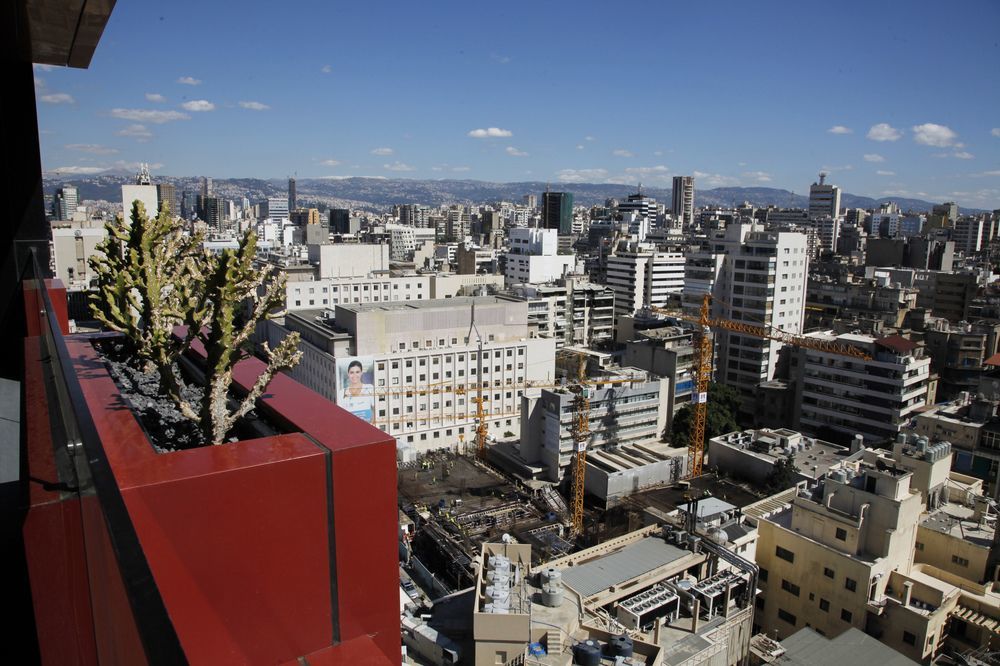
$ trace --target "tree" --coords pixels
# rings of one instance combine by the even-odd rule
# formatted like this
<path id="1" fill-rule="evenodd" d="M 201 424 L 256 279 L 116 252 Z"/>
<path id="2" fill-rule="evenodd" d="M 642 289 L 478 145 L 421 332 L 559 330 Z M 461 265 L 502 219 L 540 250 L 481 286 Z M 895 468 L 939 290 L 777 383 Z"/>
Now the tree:
<path id="1" fill-rule="evenodd" d="M 741 402 L 739 394 L 734 388 L 714 383 L 708 386 L 708 399 L 706 411 L 706 421 L 705 436 L 706 440 L 739 429 L 735 416 L 738 411 Z M 672 445 L 676 447 L 687 447 L 689 443 L 690 432 L 694 422 L 694 406 L 690 404 L 685 406 L 673 417 L 671 440 Z"/>
<path id="2" fill-rule="evenodd" d="M 795 465 L 793 453 L 776 461 L 771 472 L 765 480 L 765 488 L 768 494 L 773 494 L 790 488 L 796 484 L 798 480 L 799 468 Z"/>

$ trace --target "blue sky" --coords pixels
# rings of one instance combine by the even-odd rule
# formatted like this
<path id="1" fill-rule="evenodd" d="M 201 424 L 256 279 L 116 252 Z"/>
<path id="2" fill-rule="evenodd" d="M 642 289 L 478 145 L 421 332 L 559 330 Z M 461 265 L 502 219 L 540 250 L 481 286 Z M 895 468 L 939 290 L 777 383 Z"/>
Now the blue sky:
<path id="1" fill-rule="evenodd" d="M 119 1 L 88 71 L 35 67 L 43 168 L 69 175 L 151 162 L 154 174 L 227 177 L 347 177 L 466 178 L 497 181 L 614 182 L 668 185 L 671 175 L 695 174 L 697 188 L 731 185 L 780 187 L 803 193 L 822 168 L 836 184 L 855 194 L 958 200 L 963 206 L 1000 208 L 1000 3 L 994 2 L 647 2 L 426 2 L 145 2 Z"/>

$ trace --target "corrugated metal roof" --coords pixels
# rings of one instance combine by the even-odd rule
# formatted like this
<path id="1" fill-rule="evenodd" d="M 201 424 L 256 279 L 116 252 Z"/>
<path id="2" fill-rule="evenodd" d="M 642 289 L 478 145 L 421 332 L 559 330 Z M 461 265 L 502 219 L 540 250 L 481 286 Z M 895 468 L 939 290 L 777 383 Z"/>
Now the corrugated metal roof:
<path id="1" fill-rule="evenodd" d="M 661 537 L 647 537 L 618 551 L 574 567 L 569 567 L 563 570 L 563 582 L 582 596 L 587 597 L 630 580 L 683 557 L 689 552 L 667 543 Z"/>

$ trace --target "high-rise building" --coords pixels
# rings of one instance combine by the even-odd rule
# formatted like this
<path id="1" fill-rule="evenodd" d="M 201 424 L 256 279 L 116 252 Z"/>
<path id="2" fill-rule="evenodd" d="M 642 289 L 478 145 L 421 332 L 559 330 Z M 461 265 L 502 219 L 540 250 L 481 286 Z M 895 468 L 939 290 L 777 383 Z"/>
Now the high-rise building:
<path id="1" fill-rule="evenodd" d="M 839 186 L 825 184 L 827 174 L 822 171 L 819 175 L 819 182 L 811 185 L 810 190 L 808 216 L 812 220 L 817 220 L 826 217 L 835 218 L 839 217 L 841 193 Z"/>
<path id="2" fill-rule="evenodd" d="M 694 219 L 694 176 L 676 176 L 673 178 L 672 195 L 672 213 L 676 221 L 680 219 L 684 229 L 693 225 Z"/>
<path id="3" fill-rule="evenodd" d="M 184 191 L 181 198 L 181 204 L 180 213 L 183 218 L 187 220 L 192 219 L 198 215 L 199 207 L 199 196 L 193 191 Z"/>
<path id="4" fill-rule="evenodd" d="M 71 219 L 79 204 L 78 190 L 75 186 L 64 184 L 56 193 L 53 203 L 53 215 L 56 219 L 63 220 L 67 220 Z"/>
<path id="5" fill-rule="evenodd" d="M 573 193 L 548 191 L 542 194 L 542 224 L 545 229 L 557 229 L 560 235 L 568 235 L 572 233 L 573 215 Z"/>
<path id="6" fill-rule="evenodd" d="M 989 233 L 984 229 L 985 225 L 984 216 L 964 216 L 955 221 L 952 233 L 952 238 L 955 242 L 955 250 L 968 254 L 977 252 L 981 250 L 983 246 L 983 237 Z"/>
<path id="7" fill-rule="evenodd" d="M 344 234 L 355 233 L 357 229 L 352 229 L 350 211 L 349 209 L 342 209 L 332 208 L 329 212 L 329 229 L 331 233 Z"/>
<path id="8" fill-rule="evenodd" d="M 213 229 L 221 229 L 222 223 L 225 218 L 225 213 L 224 202 L 221 198 L 214 196 L 208 196 L 206 197 L 199 197 L 198 204 L 198 217 L 209 225 Z"/>
<path id="9" fill-rule="evenodd" d="M 135 178 L 135 184 L 122 185 L 123 219 L 130 221 L 132 207 L 135 201 L 139 201 L 143 203 L 147 215 L 151 217 L 157 215 L 159 211 L 158 187 L 151 184 L 151 178 L 146 164 L 141 164 L 140 169 Z"/>
<path id="10" fill-rule="evenodd" d="M 537 208 L 537 195 L 533 194 L 528 194 L 523 197 L 522 201 L 524 206 L 530 209 L 534 209 Z"/>
<path id="11" fill-rule="evenodd" d="M 313 208 L 292 210 L 289 213 L 289 219 L 292 224 L 300 226 L 313 225 L 319 225 L 320 221 L 320 214 L 318 209 Z"/>
<path id="12" fill-rule="evenodd" d="M 181 211 L 177 197 L 177 192 L 175 186 L 171 184 L 164 183 L 156 185 L 159 210 L 166 205 L 172 215 L 180 215 Z"/>
<path id="13" fill-rule="evenodd" d="M 607 260 L 607 284 L 615 293 L 615 317 L 630 316 L 643 307 L 666 307 L 671 294 L 679 293 L 683 290 L 685 273 L 685 257 L 682 247 L 670 247 L 663 249 L 651 245 L 629 242 L 625 250 L 620 250 Z"/>
<path id="14" fill-rule="evenodd" d="M 655 222 L 657 217 L 657 204 L 655 199 L 643 195 L 640 188 L 636 194 L 629 195 L 626 201 L 618 203 L 617 208 L 617 212 L 623 219 L 627 219 L 630 214 L 634 213 L 641 217 L 649 219 L 651 223 Z"/>
<path id="15" fill-rule="evenodd" d="M 558 235 L 555 230 L 545 229 L 517 228 L 510 230 L 510 250 L 506 256 L 506 286 L 529 283 L 538 284 L 546 283 L 562 277 L 568 272 L 572 272 L 575 262 L 575 255 L 558 254 Z"/>
<path id="16" fill-rule="evenodd" d="M 762 325 L 797 335 L 802 331 L 809 261 L 807 235 L 799 232 L 764 231 L 758 224 L 733 224 L 710 240 L 716 253 L 723 255 L 718 277 L 713 283 L 712 316 L 755 326 Z M 781 343 L 720 329 L 717 333 L 718 349 L 717 380 L 740 390 L 744 398 L 744 409 L 750 409 L 754 392 L 759 384 L 773 380 Z"/>
<path id="17" fill-rule="evenodd" d="M 948 219 L 950 223 L 954 223 L 958 219 L 959 213 L 959 206 L 954 202 L 948 202 L 933 206 L 932 213 L 934 215 L 943 215 Z"/>
<path id="18" fill-rule="evenodd" d="M 202 197 L 207 197 L 213 194 L 213 181 L 211 177 L 203 177 L 202 184 L 202 191 L 201 193 Z"/>
<path id="19" fill-rule="evenodd" d="M 276 221 L 289 218 L 288 200 L 283 197 L 269 197 L 260 202 L 260 219 L 269 219 Z"/>
<path id="20" fill-rule="evenodd" d="M 288 178 L 288 187 L 287 206 L 289 211 L 294 211 L 297 207 L 296 178 Z"/>

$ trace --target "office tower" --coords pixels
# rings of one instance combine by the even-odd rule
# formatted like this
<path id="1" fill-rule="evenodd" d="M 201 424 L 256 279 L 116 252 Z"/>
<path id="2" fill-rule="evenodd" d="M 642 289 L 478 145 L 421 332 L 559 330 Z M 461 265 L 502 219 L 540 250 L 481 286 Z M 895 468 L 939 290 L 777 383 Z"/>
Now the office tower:
<path id="1" fill-rule="evenodd" d="M 181 204 L 180 213 L 183 218 L 187 220 L 192 219 L 198 215 L 199 207 L 198 200 L 200 196 L 193 191 L 183 191 L 181 199 Z"/>
<path id="2" fill-rule="evenodd" d="M 181 210 L 177 198 L 177 191 L 173 184 L 156 184 L 158 203 L 160 211 L 166 205 L 172 215 L 181 215 Z"/>
<path id="3" fill-rule="evenodd" d="M 528 194 L 523 196 L 523 205 L 529 209 L 533 209 L 537 208 L 537 195 L 533 194 Z"/>
<path id="4" fill-rule="evenodd" d="M 218 230 L 222 228 L 222 223 L 225 218 L 225 206 L 224 202 L 221 198 L 213 196 L 199 197 L 199 212 L 198 216 L 212 228 Z"/>
<path id="5" fill-rule="evenodd" d="M 543 192 L 542 197 L 542 226 L 547 229 L 557 229 L 560 234 L 573 234 L 573 195 L 568 192 Z"/>
<path id="6" fill-rule="evenodd" d="M 212 178 L 208 177 L 203 177 L 202 188 L 201 197 L 207 197 L 213 194 L 213 182 Z"/>
<path id="7" fill-rule="evenodd" d="M 733 224 L 709 240 L 717 255 L 723 255 L 718 278 L 712 281 L 712 316 L 755 326 L 763 325 L 796 335 L 802 331 L 809 261 L 807 235 L 799 232 L 764 231 L 758 224 Z M 718 354 L 717 359 L 718 381 L 738 389 L 744 397 L 743 408 L 748 411 L 753 404 L 753 394 L 759 384 L 773 379 L 781 343 L 724 330 L 717 330 Z"/>
<path id="8" fill-rule="evenodd" d="M 350 229 L 350 209 L 340 209 L 332 208 L 329 212 L 329 228 L 331 233 L 336 233 L 343 234 L 352 233 Z"/>
<path id="9" fill-rule="evenodd" d="M 269 219 L 276 221 L 283 219 L 287 219 L 289 216 L 288 202 L 287 198 L 281 197 L 269 197 L 260 202 L 260 219 Z"/>
<path id="10" fill-rule="evenodd" d="M 655 222 L 657 215 L 657 204 L 655 199 L 646 196 L 641 193 L 641 185 L 637 193 L 628 196 L 627 201 L 623 202 L 617 204 L 617 212 L 621 217 L 625 221 L 632 212 L 641 217 L 648 218 L 651 223 Z"/>
<path id="11" fill-rule="evenodd" d="M 290 210 L 289 219 L 292 224 L 300 226 L 313 225 L 319 225 L 320 221 L 320 215 L 318 209 L 312 208 L 307 209 Z"/>
<path id="12" fill-rule="evenodd" d="M 294 211 L 297 207 L 296 178 L 288 178 L 288 189 L 287 206 L 289 211 Z"/>
<path id="13" fill-rule="evenodd" d="M 813 183 L 810 188 L 808 216 L 812 221 L 825 217 L 835 218 L 839 216 L 841 192 L 839 186 L 825 184 L 826 173 L 820 172 L 819 177 L 819 183 Z"/>
<path id="14" fill-rule="evenodd" d="M 53 215 L 56 219 L 63 220 L 67 220 L 71 219 L 79 204 L 78 190 L 75 186 L 64 184 L 57 192 L 53 201 Z"/>
<path id="15" fill-rule="evenodd" d="M 985 227 L 985 216 L 966 216 L 955 220 L 952 238 L 955 242 L 955 250 L 968 254 L 982 250 L 984 237 L 988 232 Z"/>
<path id="16" fill-rule="evenodd" d="M 672 196 L 672 213 L 676 221 L 681 220 L 682 224 L 682 228 L 686 229 L 693 225 L 694 217 L 694 180 L 693 176 L 675 176 L 673 179 Z"/>

